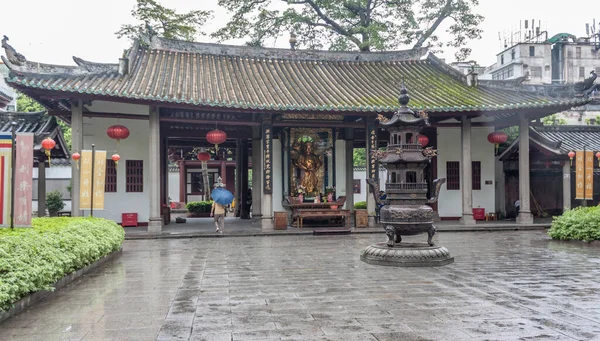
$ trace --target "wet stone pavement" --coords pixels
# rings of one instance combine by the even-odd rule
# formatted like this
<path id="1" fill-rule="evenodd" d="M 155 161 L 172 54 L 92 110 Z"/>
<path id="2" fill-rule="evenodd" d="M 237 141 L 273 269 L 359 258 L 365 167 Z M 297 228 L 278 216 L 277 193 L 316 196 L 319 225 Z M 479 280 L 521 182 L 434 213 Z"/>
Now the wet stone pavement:
<path id="1" fill-rule="evenodd" d="M 19 315 L 0 324 L 0 340 L 316 340 L 592 340 L 600 333 L 600 246 L 552 242 L 543 231 L 446 233 L 436 235 L 455 257 L 455 263 L 441 268 L 391 268 L 365 264 L 359 260 L 359 252 L 365 245 L 383 240 L 384 235 L 241 237 L 185 239 L 136 240 L 125 242 L 122 256 Z"/>

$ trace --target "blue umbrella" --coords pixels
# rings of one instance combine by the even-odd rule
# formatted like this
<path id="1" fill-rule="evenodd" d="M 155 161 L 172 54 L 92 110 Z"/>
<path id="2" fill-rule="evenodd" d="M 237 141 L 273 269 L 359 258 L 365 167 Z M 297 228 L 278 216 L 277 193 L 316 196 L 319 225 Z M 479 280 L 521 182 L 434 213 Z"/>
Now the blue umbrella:
<path id="1" fill-rule="evenodd" d="M 234 198 L 234 195 L 228 190 L 224 188 L 214 188 L 211 194 L 211 198 L 216 202 L 222 205 L 227 205 L 231 204 Z"/>

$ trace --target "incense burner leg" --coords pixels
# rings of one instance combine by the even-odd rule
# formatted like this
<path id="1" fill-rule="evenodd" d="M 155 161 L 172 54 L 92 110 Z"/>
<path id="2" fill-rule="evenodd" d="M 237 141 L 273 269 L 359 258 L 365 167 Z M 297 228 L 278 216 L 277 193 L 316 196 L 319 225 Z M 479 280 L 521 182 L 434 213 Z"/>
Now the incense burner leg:
<path id="1" fill-rule="evenodd" d="M 386 234 L 388 238 L 387 242 L 387 246 L 392 247 L 396 246 L 395 245 L 396 236 L 395 229 L 393 226 L 389 225 L 386 228 Z"/>
<path id="2" fill-rule="evenodd" d="M 436 229 L 433 223 L 428 231 L 428 239 L 427 243 L 431 246 L 435 245 L 434 244 L 432 239 L 436 232 Z"/>

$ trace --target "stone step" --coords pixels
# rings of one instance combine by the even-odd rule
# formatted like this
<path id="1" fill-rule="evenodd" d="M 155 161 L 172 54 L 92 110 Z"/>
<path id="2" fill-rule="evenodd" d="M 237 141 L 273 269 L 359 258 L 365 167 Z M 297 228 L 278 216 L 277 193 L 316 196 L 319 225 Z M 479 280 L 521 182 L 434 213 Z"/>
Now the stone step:
<path id="1" fill-rule="evenodd" d="M 351 230 L 347 228 L 332 228 L 328 229 L 317 229 L 313 230 L 313 235 L 347 235 L 351 234 Z"/>

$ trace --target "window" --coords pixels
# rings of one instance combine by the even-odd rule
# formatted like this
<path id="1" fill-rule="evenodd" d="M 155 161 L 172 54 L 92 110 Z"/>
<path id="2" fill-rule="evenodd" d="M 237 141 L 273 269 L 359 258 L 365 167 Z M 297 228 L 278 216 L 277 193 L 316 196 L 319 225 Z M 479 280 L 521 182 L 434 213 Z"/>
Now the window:
<path id="1" fill-rule="evenodd" d="M 396 183 L 397 181 L 396 177 L 396 173 L 394 172 L 392 172 L 391 177 L 391 183 Z"/>
<path id="2" fill-rule="evenodd" d="M 529 49 L 529 56 L 533 57 L 534 55 L 535 57 L 535 46 L 530 46 Z"/>
<path id="3" fill-rule="evenodd" d="M 581 57 L 581 47 L 576 47 L 576 51 L 575 56 L 576 59 L 581 59 L 582 55 Z"/>
<path id="4" fill-rule="evenodd" d="M 113 193 L 117 192 L 117 169 L 115 163 L 112 159 L 107 159 L 106 162 L 106 168 L 105 175 L 106 175 L 105 182 L 105 192 L 109 193 Z"/>
<path id="5" fill-rule="evenodd" d="M 481 190 L 481 162 L 479 161 L 473 161 L 472 164 L 472 190 Z"/>
<path id="6" fill-rule="evenodd" d="M 504 55 L 501 55 L 501 64 L 504 64 Z"/>
<path id="7" fill-rule="evenodd" d="M 585 78 L 585 67 L 579 67 L 579 77 L 581 78 Z"/>
<path id="8" fill-rule="evenodd" d="M 573 53 L 572 49 L 568 49 L 567 52 L 567 57 L 568 59 L 572 59 L 573 57 Z"/>
<path id="9" fill-rule="evenodd" d="M 203 194 L 204 190 L 204 186 L 202 174 L 201 172 L 191 172 L 190 175 L 190 193 L 193 194 L 199 194 L 199 195 Z"/>
<path id="10" fill-rule="evenodd" d="M 416 172 L 412 171 L 407 171 L 406 174 L 406 183 L 416 183 L 417 181 L 417 176 Z"/>
<path id="11" fill-rule="evenodd" d="M 542 67 L 540 66 L 532 66 L 531 69 L 531 77 L 534 78 L 542 78 Z"/>
<path id="12" fill-rule="evenodd" d="M 126 160 L 126 192 L 143 192 L 143 160 Z"/>
<path id="13" fill-rule="evenodd" d="M 411 133 L 407 133 L 406 135 L 406 139 L 405 143 L 408 144 L 412 144 L 413 142 L 413 134 Z"/>
<path id="14" fill-rule="evenodd" d="M 446 163 L 446 167 L 447 175 L 446 174 L 447 182 L 447 190 L 459 190 L 460 188 L 460 169 L 459 162 L 457 161 L 449 161 Z"/>
<path id="15" fill-rule="evenodd" d="M 511 60 L 514 60 L 515 58 L 516 53 L 514 49 L 511 51 Z"/>

